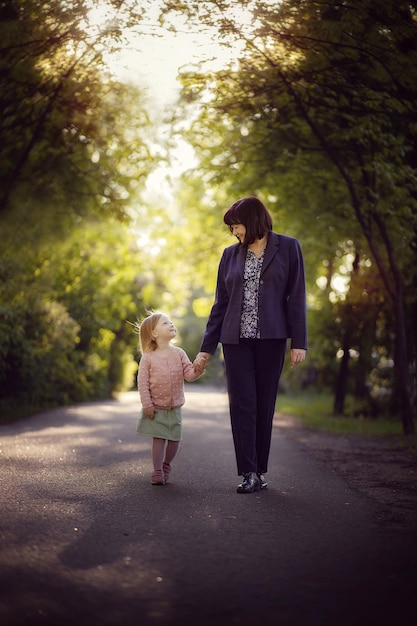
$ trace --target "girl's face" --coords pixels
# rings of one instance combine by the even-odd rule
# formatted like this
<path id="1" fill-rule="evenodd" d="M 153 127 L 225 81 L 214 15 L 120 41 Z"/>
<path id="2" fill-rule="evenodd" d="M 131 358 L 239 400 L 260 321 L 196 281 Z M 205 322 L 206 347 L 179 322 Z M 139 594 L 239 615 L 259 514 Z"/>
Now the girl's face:
<path id="1" fill-rule="evenodd" d="M 166 315 L 161 315 L 157 323 L 152 332 L 154 338 L 166 339 L 170 340 L 176 336 L 176 328 L 171 321 Z"/>
<path id="2" fill-rule="evenodd" d="M 246 233 L 246 227 L 242 224 L 234 224 L 230 226 L 230 227 L 232 234 L 237 237 L 241 244 L 243 244 L 245 239 Z"/>

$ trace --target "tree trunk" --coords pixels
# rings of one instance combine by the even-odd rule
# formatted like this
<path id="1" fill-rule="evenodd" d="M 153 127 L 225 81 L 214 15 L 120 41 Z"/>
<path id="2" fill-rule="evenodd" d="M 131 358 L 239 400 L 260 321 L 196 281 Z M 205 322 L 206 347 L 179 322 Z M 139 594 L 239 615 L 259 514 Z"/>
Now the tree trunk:
<path id="1" fill-rule="evenodd" d="M 358 340 L 359 348 L 359 354 L 358 359 L 354 369 L 354 398 L 360 400 L 364 411 L 369 412 L 372 416 L 376 417 L 375 412 L 375 406 L 370 396 L 370 390 L 368 384 L 369 375 L 371 371 L 372 367 L 371 363 L 373 346 L 375 345 L 376 327 L 376 319 L 373 314 L 372 318 L 366 319 L 361 330 Z"/>
<path id="2" fill-rule="evenodd" d="M 413 416 L 412 391 L 407 352 L 406 324 L 404 306 L 402 299 L 398 299 L 394 304 L 395 325 L 394 372 L 394 398 L 398 399 L 398 406 L 403 426 L 403 432 L 407 435 L 415 433 L 415 428 Z"/>
<path id="3" fill-rule="evenodd" d="M 274 67 L 287 92 L 294 100 L 301 116 L 305 121 L 323 149 L 338 170 L 350 194 L 355 215 L 369 246 L 384 283 L 392 300 L 395 319 L 395 380 L 394 395 L 399 398 L 400 412 L 404 434 L 414 433 L 413 410 L 411 395 L 411 388 L 407 350 L 405 318 L 405 308 L 403 296 L 402 276 L 397 265 L 393 246 L 388 229 L 382 217 L 378 213 L 376 203 L 372 210 L 363 212 L 363 193 L 367 198 L 368 204 L 372 204 L 372 198 L 369 193 L 374 187 L 373 181 L 370 180 L 368 168 L 362 157 L 361 148 L 358 143 L 357 156 L 358 160 L 357 165 L 360 169 L 362 176 L 362 183 L 358 184 L 349 171 L 349 162 L 346 166 L 346 160 L 334 145 L 311 114 L 308 105 L 297 90 L 296 86 L 278 66 L 269 58 L 269 63 Z M 372 220 L 378 229 L 389 260 L 385 260 L 385 254 L 379 250 L 379 243 L 372 230 Z"/>
<path id="4" fill-rule="evenodd" d="M 340 362 L 340 365 L 335 388 L 334 404 L 333 409 L 335 415 L 343 415 L 345 402 L 347 385 L 350 355 L 349 352 L 349 342 L 346 336 L 343 347 L 343 355 Z"/>

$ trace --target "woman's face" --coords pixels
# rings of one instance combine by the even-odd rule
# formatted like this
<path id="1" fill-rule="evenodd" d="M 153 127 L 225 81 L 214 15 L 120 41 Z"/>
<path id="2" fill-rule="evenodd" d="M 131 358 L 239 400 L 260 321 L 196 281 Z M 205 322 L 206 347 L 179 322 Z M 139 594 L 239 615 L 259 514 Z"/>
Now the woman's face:
<path id="1" fill-rule="evenodd" d="M 245 239 L 246 233 L 246 227 L 242 224 L 234 224 L 230 226 L 230 227 L 232 234 L 237 237 L 241 244 L 243 244 Z"/>

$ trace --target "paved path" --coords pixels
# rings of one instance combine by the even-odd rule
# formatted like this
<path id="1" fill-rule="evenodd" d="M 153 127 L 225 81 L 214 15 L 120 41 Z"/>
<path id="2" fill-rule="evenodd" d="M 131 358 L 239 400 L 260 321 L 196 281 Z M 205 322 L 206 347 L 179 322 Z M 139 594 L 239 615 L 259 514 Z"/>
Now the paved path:
<path id="1" fill-rule="evenodd" d="M 341 479 L 304 455 L 278 428 L 274 428 L 267 491 L 246 495 L 236 494 L 236 474 L 225 392 L 187 384 L 184 412 L 184 439 L 172 473 L 172 482 L 164 487 L 150 486 L 150 441 L 135 435 L 138 401 L 136 393 L 125 394 L 121 400 L 87 404 L 43 414 L 0 428 L 1 487 L 0 618 L 1 626 L 182 626 L 188 622 L 200 626 L 373 626 L 415 624 L 415 616 L 407 616 L 417 593 L 417 548 L 415 536 L 380 527 L 375 505 L 348 487 Z"/>

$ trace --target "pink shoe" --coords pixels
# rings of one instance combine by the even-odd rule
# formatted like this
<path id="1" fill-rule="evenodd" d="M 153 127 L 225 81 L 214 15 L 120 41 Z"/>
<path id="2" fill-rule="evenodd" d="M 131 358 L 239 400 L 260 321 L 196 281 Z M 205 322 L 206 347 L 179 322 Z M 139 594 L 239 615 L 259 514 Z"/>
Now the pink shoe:
<path id="1" fill-rule="evenodd" d="M 171 470 L 171 465 L 168 463 L 164 462 L 163 465 L 163 472 L 165 480 L 165 483 L 169 482 L 168 481 Z"/>
<path id="2" fill-rule="evenodd" d="M 163 470 L 156 470 L 152 473 L 151 484 L 154 485 L 164 485 L 165 483 L 164 475 L 162 471 Z"/>

